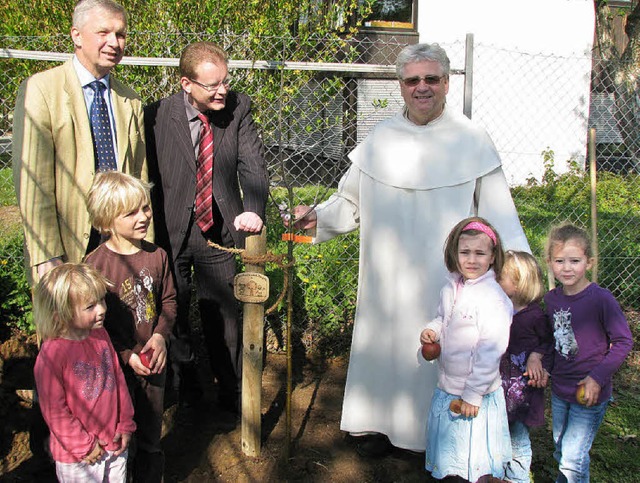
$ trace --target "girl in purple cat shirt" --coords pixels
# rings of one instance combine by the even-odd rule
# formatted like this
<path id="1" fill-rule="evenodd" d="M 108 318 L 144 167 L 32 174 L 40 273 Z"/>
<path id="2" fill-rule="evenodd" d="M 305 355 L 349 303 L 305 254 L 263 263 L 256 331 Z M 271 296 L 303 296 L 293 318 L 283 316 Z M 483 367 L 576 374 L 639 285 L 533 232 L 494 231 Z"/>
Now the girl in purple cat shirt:
<path id="1" fill-rule="evenodd" d="M 548 263 L 557 281 L 563 284 L 544 295 L 545 309 L 552 326 L 555 343 L 551 375 L 553 431 L 555 447 L 554 457 L 559 463 L 557 482 L 589 482 L 590 449 L 612 395 L 612 378 L 632 348 L 633 342 L 629 325 L 618 303 L 610 292 L 587 279 L 586 274 L 594 262 L 588 233 L 570 223 L 551 229 L 548 242 Z M 578 401 L 576 393 L 581 385 L 583 394 Z"/>

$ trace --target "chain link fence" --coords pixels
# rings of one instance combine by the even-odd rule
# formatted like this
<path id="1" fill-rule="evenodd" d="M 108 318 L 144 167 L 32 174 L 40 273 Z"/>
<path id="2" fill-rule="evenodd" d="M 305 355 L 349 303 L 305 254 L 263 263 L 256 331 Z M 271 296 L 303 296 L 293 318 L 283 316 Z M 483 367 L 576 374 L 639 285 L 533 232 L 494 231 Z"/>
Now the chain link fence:
<path id="1" fill-rule="evenodd" d="M 573 58 L 526 54 L 485 45 L 473 45 L 473 66 L 463 64 L 468 47 L 463 41 L 444 46 L 453 62 L 447 108 L 462 111 L 466 99 L 472 99 L 472 118 L 490 132 L 500 153 L 534 254 L 544 261 L 543 238 L 550 224 L 568 220 L 587 227 L 591 225 L 586 127 L 596 128 L 597 168 L 603 184 L 598 187 L 600 283 L 614 292 L 624 307 L 638 308 L 640 296 L 640 245 L 636 236 L 640 211 L 639 161 L 638 96 L 617 93 L 613 80 L 606 81 L 607 71 L 599 71 L 599 82 L 591 82 L 591 54 Z M 178 89 L 177 59 L 185 46 L 196 40 L 218 41 L 228 52 L 234 88 L 252 96 L 255 114 L 266 148 L 271 184 L 267 224 L 270 251 L 287 253 L 279 211 L 298 204 L 316 204 L 329 196 L 348 164 L 346 155 L 365 137 L 373 125 L 397 112 L 403 104 L 394 68 L 396 55 L 407 42 L 402 37 L 340 39 L 279 37 L 257 38 L 246 35 L 164 34 L 135 32 L 128 34 L 127 57 L 116 70 L 116 76 L 138 91 L 146 104 L 171 94 Z M 357 287 L 358 238 L 356 233 L 317 246 L 296 245 L 293 252 L 296 259 L 294 290 L 295 338 L 309 348 L 338 352 L 348 347 Z M 21 81 L 31 74 L 58 64 L 70 53 L 71 43 L 67 35 L 44 37 L 0 37 L 0 165 L 0 195 L 4 214 L 0 229 L 0 238 L 6 238 L 16 211 L 11 172 L 10 142 L 15 95 Z M 268 317 L 274 334 L 269 343 L 276 348 L 282 345 L 279 328 L 287 311 L 281 310 Z M 283 274 L 276 266 L 266 268 L 275 292 L 283 287 Z M 21 263 L 21 252 L 0 252 L 1 260 Z M 465 93 L 465 80 L 471 80 L 472 90 Z M 541 99 L 553 109 L 540 109 Z"/>

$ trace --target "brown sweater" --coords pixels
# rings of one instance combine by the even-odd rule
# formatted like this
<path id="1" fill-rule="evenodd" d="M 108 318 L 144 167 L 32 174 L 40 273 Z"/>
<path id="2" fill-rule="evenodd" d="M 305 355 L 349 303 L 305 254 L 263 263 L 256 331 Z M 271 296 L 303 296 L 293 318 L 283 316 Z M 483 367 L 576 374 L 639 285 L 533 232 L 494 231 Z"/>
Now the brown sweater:
<path id="1" fill-rule="evenodd" d="M 113 252 L 103 243 L 86 257 L 86 263 L 93 266 L 113 283 L 106 296 L 107 312 L 104 325 L 125 366 L 132 352 L 138 354 L 149 339 L 155 333 L 161 334 L 167 341 L 174 324 L 177 310 L 176 291 L 166 252 L 162 248 L 143 240 L 141 250 L 134 255 L 124 255 Z"/>

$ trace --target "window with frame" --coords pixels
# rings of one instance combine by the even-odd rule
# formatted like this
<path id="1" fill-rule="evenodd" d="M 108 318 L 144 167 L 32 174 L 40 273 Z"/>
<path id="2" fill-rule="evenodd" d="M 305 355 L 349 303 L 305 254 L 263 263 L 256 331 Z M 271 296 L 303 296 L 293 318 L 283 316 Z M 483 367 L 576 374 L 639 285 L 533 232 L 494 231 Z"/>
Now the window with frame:
<path id="1" fill-rule="evenodd" d="M 372 13 L 362 20 L 364 28 L 381 29 L 390 29 L 417 30 L 417 10 L 418 0 L 374 0 L 372 7 Z"/>

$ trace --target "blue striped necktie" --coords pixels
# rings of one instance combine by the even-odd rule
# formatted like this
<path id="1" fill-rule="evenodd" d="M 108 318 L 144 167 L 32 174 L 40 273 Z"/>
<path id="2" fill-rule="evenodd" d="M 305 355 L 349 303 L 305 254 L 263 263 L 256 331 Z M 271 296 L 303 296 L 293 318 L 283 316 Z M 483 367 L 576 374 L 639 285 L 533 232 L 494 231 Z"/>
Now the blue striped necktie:
<path id="1" fill-rule="evenodd" d="M 90 120 L 93 138 L 96 167 L 97 171 L 104 171 L 117 170 L 117 163 L 114 151 L 113 139 L 111 129 L 107 105 L 104 99 L 103 92 L 107 87 L 101 82 L 97 80 L 90 83 L 89 86 L 94 92 L 94 98 L 90 110 Z"/>

